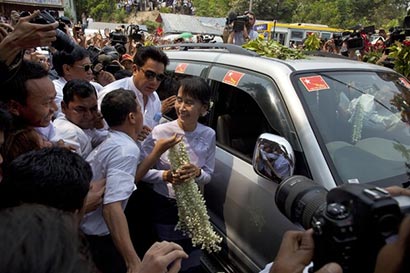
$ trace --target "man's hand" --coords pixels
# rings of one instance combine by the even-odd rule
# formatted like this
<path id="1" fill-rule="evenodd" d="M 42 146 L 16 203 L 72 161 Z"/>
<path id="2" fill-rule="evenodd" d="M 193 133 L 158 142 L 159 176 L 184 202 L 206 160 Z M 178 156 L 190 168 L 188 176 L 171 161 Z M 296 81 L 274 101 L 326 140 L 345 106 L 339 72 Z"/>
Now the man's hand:
<path id="1" fill-rule="evenodd" d="M 302 231 L 287 231 L 284 236 L 278 253 L 272 266 L 270 273 L 299 273 L 303 272 L 304 268 L 310 264 L 313 258 L 314 248 L 314 243 L 312 235 L 314 230 L 309 230 L 304 232 Z M 334 263 L 330 263 L 321 268 L 321 269 L 315 273 L 342 273 L 342 270 L 340 266 Z"/>
<path id="2" fill-rule="evenodd" d="M 52 42 L 56 41 L 56 30 L 58 26 L 58 21 L 50 24 L 39 24 L 31 23 L 30 21 L 38 16 L 40 12 L 36 11 L 30 15 L 25 17 L 21 17 L 18 22 L 14 27 L 14 30 L 8 35 L 7 39 L 10 39 L 15 47 L 22 49 L 27 49 L 39 46 L 50 46 Z"/>
<path id="3" fill-rule="evenodd" d="M 113 74 L 109 72 L 102 70 L 100 70 L 97 76 L 97 82 L 101 84 L 103 86 L 105 86 L 114 81 L 115 81 L 115 78 Z"/>
<path id="4" fill-rule="evenodd" d="M 166 151 L 178 143 L 182 140 L 183 136 L 181 135 L 174 134 L 172 137 L 168 138 L 162 138 L 157 140 L 153 149 L 153 153 L 158 156 L 160 156 Z"/>
<path id="5" fill-rule="evenodd" d="M 152 129 L 149 127 L 145 125 L 144 125 L 142 130 L 141 131 L 138 136 L 138 140 L 140 141 L 144 141 L 149 134 L 151 133 Z"/>
<path id="6" fill-rule="evenodd" d="M 392 187 L 388 187 L 384 189 L 389 192 L 391 196 L 398 196 L 402 195 L 406 196 L 410 196 L 410 189 L 401 187 L 399 186 L 390 186 Z"/>
<path id="7" fill-rule="evenodd" d="M 145 254 L 141 264 L 139 273 L 166 273 L 164 272 L 172 273 L 176 273 L 180 271 L 181 265 L 181 260 L 188 258 L 188 255 L 183 251 L 182 247 L 174 243 L 163 241 L 163 242 L 155 242 Z"/>
<path id="8" fill-rule="evenodd" d="M 165 99 L 161 102 L 161 110 L 162 114 L 169 113 L 167 112 L 171 111 L 175 104 L 176 98 L 176 94 Z"/>
<path id="9" fill-rule="evenodd" d="M 99 180 L 91 181 L 89 191 L 86 197 L 85 209 L 85 213 L 87 213 L 93 211 L 98 208 L 98 206 L 102 203 L 103 197 L 105 191 L 106 179 L 104 178 Z"/>

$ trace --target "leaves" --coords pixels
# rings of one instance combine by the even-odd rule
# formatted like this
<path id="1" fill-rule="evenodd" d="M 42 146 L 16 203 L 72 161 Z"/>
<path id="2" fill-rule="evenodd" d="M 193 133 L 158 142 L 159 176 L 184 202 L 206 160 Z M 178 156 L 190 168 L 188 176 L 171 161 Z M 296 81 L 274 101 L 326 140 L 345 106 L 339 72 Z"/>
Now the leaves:
<path id="1" fill-rule="evenodd" d="M 312 51 L 319 50 L 320 48 L 320 39 L 316 33 L 311 33 L 313 34 L 308 35 L 304 43 L 304 49 L 308 51 Z"/>
<path id="2" fill-rule="evenodd" d="M 259 37 L 258 39 L 250 41 L 242 46 L 242 47 L 255 52 L 262 56 L 270 57 L 274 58 L 283 59 L 301 59 L 305 58 L 304 54 L 300 50 L 296 50 L 288 48 L 273 40 L 267 41 Z"/>
<path id="3" fill-rule="evenodd" d="M 408 78 L 410 75 L 410 44 L 407 44 L 405 40 L 403 43 L 396 41 L 394 45 L 393 45 L 389 48 L 390 50 L 389 57 L 394 59 L 394 70 Z"/>

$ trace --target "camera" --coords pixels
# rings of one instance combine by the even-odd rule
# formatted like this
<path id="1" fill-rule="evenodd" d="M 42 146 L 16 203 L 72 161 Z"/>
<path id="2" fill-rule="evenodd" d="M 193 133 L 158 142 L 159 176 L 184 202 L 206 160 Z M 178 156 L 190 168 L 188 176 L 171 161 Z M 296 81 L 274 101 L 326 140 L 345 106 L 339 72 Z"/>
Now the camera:
<path id="1" fill-rule="evenodd" d="M 237 16 L 236 13 L 232 12 L 231 12 L 226 19 L 226 25 L 231 25 L 229 24 L 233 23 L 233 30 L 236 32 L 240 32 L 244 30 L 244 27 L 247 22 L 249 22 L 249 17 L 250 16 L 246 15 Z"/>
<path id="2" fill-rule="evenodd" d="M 111 40 L 111 45 L 115 46 L 116 44 L 120 44 L 125 45 L 127 42 L 127 37 L 119 30 L 115 30 L 109 34 L 110 42 Z"/>
<path id="3" fill-rule="evenodd" d="M 143 42 L 144 40 L 144 34 L 142 30 L 141 31 L 139 27 L 140 26 L 131 24 L 131 25 L 128 26 L 126 30 L 127 30 L 128 36 L 136 42 Z"/>
<path id="4" fill-rule="evenodd" d="M 52 44 L 53 47 L 60 51 L 64 50 L 65 51 L 70 52 L 75 48 L 76 44 L 69 36 L 64 33 L 61 29 L 57 28 L 56 31 L 56 40 Z M 48 11 L 44 10 L 40 12 L 39 16 L 38 16 L 31 21 L 32 23 L 41 24 L 48 24 L 56 22 L 56 20 Z M 25 16 L 30 14 L 27 12 L 25 12 L 21 16 Z"/>
<path id="5" fill-rule="evenodd" d="M 275 195 L 275 202 L 280 211 L 291 221 L 306 229 L 313 228 L 314 232 L 313 236 L 315 245 L 313 260 L 313 270 L 316 271 L 329 262 L 335 262 L 341 265 L 344 273 L 358 272 L 363 273 L 373 273 L 379 250 L 398 233 L 398 229 L 404 213 L 408 211 L 408 207 L 391 196 L 384 189 L 367 184 L 345 184 L 328 191 L 323 187 L 304 176 L 291 176 L 280 183 Z"/>

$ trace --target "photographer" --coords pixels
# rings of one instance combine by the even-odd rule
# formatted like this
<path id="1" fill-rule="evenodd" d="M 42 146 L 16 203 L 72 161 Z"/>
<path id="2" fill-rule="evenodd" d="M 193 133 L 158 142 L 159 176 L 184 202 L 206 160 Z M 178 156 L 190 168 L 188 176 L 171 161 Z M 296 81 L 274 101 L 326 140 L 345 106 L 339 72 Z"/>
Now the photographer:
<path id="1" fill-rule="evenodd" d="M 38 16 L 40 12 L 36 11 L 30 15 L 19 19 L 17 23 L 13 27 L 7 24 L 1 23 L 0 28 L 0 81 L 3 82 L 12 76 L 14 71 L 16 70 L 21 62 L 23 50 L 39 46 L 48 46 L 56 40 L 56 29 L 58 26 L 58 21 L 50 24 L 36 24 L 29 22 Z"/>
<path id="2" fill-rule="evenodd" d="M 314 249 L 313 233 L 312 229 L 307 231 L 289 231 L 285 233 L 281 244 L 280 249 L 270 270 L 269 273 L 296 273 L 303 272 L 306 267 L 312 261 Z M 409 272 L 410 262 L 409 252 L 410 250 L 410 217 L 408 216 L 403 219 L 400 228 L 398 238 L 395 242 L 387 244 L 379 251 L 374 272 L 377 273 L 388 273 Z M 324 266 L 318 271 L 314 273 L 342 273 L 342 269 L 337 263 L 329 263 Z M 260 273 L 268 272 L 269 265 Z"/>
<path id="3" fill-rule="evenodd" d="M 233 13 L 230 13 L 227 19 L 227 23 L 226 30 L 230 33 L 227 39 L 227 43 L 241 45 L 245 43 L 258 37 L 258 33 L 253 29 L 256 19 L 254 13 L 250 11 L 246 11 L 243 16 L 237 16 Z M 243 24 L 243 30 L 241 29 Z"/>

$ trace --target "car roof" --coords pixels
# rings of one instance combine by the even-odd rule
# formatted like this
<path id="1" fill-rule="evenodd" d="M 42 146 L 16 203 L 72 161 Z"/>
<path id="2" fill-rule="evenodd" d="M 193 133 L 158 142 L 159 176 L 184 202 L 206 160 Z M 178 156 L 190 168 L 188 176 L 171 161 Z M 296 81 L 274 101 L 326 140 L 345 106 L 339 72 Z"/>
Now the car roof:
<path id="1" fill-rule="evenodd" d="M 164 50 L 171 59 L 177 59 L 193 61 L 213 62 L 217 63 L 228 64 L 234 67 L 242 67 L 251 70 L 259 70 L 263 69 L 270 70 L 274 64 L 275 69 L 287 70 L 289 73 L 299 71 L 330 70 L 350 70 L 393 71 L 391 69 L 381 66 L 360 61 L 356 61 L 339 55 L 321 54 L 318 52 L 320 56 L 306 55 L 306 58 L 294 60 L 284 60 L 260 56 L 254 52 L 245 49 L 241 47 L 230 45 L 227 47 L 232 47 L 234 52 L 231 49 L 222 47 L 214 48 L 210 44 L 209 48 L 196 48 L 194 44 L 182 44 L 178 45 L 182 50 L 168 50 L 165 47 Z"/>

